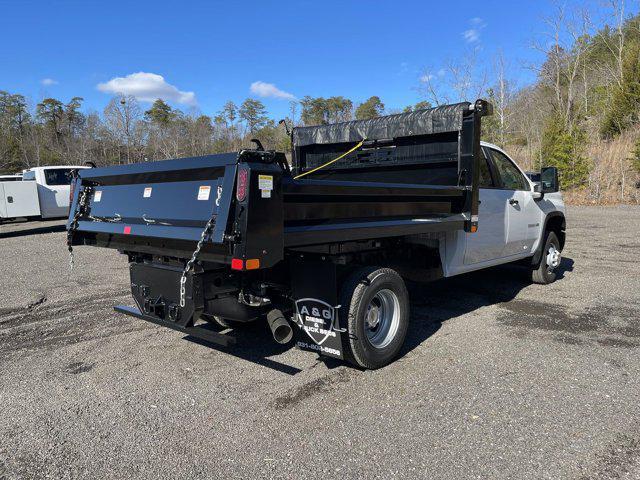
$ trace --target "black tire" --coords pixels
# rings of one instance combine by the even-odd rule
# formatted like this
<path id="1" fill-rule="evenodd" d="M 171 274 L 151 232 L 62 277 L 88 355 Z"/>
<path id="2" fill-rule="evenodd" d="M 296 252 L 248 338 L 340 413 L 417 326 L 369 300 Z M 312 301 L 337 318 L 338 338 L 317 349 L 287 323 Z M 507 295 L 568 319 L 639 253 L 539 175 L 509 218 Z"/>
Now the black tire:
<path id="1" fill-rule="evenodd" d="M 559 254 L 560 250 L 560 243 L 557 236 L 554 232 L 550 231 L 546 236 L 545 241 L 540 260 L 537 265 L 534 266 L 531 273 L 531 279 L 534 283 L 541 284 L 548 284 L 552 283 L 556 280 L 557 276 L 556 270 L 559 265 L 559 259 L 557 265 L 550 265 L 548 262 L 548 256 L 551 248 L 554 248 Z"/>
<path id="2" fill-rule="evenodd" d="M 376 369 L 391 363 L 398 354 L 405 340 L 410 317 L 409 297 L 404 281 L 397 272 L 388 268 L 368 267 L 354 272 L 344 284 L 341 291 L 341 313 L 346 317 L 347 339 L 344 346 L 345 359 L 356 366 L 369 369 Z M 385 316 L 385 312 L 397 312 L 397 316 L 393 313 L 389 329 L 383 328 L 386 321 L 380 320 L 373 329 L 365 317 L 371 304 L 379 319 Z M 377 342 L 376 335 L 382 339 Z M 381 328 L 377 333 L 374 328 Z"/>

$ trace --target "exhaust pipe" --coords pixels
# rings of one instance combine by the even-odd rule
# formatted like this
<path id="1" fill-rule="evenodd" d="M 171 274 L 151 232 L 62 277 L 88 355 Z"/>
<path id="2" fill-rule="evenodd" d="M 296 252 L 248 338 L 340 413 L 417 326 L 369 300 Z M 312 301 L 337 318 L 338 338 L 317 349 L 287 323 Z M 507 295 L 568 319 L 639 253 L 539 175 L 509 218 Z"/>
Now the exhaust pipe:
<path id="1" fill-rule="evenodd" d="M 275 341 L 280 344 L 286 344 L 293 338 L 293 329 L 280 310 L 274 309 L 267 313 L 267 322 L 270 328 Z"/>

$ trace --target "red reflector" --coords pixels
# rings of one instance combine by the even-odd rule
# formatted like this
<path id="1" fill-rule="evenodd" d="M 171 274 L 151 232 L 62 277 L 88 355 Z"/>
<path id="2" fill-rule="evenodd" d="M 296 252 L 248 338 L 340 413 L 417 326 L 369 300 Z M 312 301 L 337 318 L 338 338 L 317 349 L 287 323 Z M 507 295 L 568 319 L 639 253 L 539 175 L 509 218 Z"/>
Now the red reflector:
<path id="1" fill-rule="evenodd" d="M 125 226 L 124 228 L 124 232 L 122 233 L 126 234 L 130 234 L 131 232 L 131 227 L 129 226 Z"/>
<path id="2" fill-rule="evenodd" d="M 247 192 L 248 178 L 248 170 L 241 167 L 238 171 L 237 180 L 236 193 L 236 197 L 239 202 L 244 201 L 246 197 Z"/>
<path id="3" fill-rule="evenodd" d="M 242 259 L 238 259 L 234 258 L 231 263 L 231 268 L 235 270 L 243 270 L 244 266 L 244 262 Z"/>

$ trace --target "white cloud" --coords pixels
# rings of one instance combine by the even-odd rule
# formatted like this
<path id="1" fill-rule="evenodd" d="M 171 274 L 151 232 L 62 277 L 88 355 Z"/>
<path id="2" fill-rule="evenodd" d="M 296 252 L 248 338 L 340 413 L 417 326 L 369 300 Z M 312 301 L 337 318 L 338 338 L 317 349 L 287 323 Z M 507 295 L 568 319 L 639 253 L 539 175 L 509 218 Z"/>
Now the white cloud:
<path id="1" fill-rule="evenodd" d="M 476 29 L 468 29 L 463 32 L 463 36 L 465 40 L 469 43 L 473 43 L 478 41 L 480 36 L 480 32 Z"/>
<path id="2" fill-rule="evenodd" d="M 486 22 L 482 18 L 478 17 L 474 17 L 469 20 L 469 22 L 472 28 L 466 30 L 461 34 L 467 43 L 475 43 L 479 41 L 481 32 L 486 26 Z"/>
<path id="3" fill-rule="evenodd" d="M 292 94 L 285 91 L 279 89 L 273 84 L 260 81 L 256 81 L 251 84 L 250 88 L 250 92 L 261 97 L 270 97 L 289 100 L 294 100 L 296 97 Z"/>
<path id="4" fill-rule="evenodd" d="M 445 75 L 446 74 L 446 70 L 443 68 L 442 68 L 438 70 L 437 75 L 441 77 Z"/>
<path id="5" fill-rule="evenodd" d="M 434 79 L 434 75 L 430 74 L 424 74 L 419 77 L 420 82 L 425 83 L 429 82 L 430 80 Z"/>
<path id="6" fill-rule="evenodd" d="M 42 85 L 47 86 L 57 85 L 59 83 L 58 81 L 51 78 L 45 78 L 40 81 L 40 82 Z"/>
<path id="7" fill-rule="evenodd" d="M 116 77 L 104 83 L 98 83 L 97 89 L 106 93 L 130 95 L 143 102 L 152 102 L 159 98 L 166 101 L 170 101 L 185 105 L 194 106 L 198 103 L 194 92 L 181 91 L 176 87 L 166 82 L 163 76 L 157 74 L 144 72 L 139 72 L 122 77 Z"/>

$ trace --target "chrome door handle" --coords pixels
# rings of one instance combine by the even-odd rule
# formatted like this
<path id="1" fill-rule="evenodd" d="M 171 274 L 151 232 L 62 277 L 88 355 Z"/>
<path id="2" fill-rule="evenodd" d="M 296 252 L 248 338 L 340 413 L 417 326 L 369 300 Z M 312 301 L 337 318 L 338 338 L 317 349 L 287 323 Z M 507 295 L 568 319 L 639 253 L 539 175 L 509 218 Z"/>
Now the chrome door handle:
<path id="1" fill-rule="evenodd" d="M 519 201 L 515 199 L 514 200 L 513 198 L 509 200 L 509 204 L 512 205 L 519 205 Z"/>

